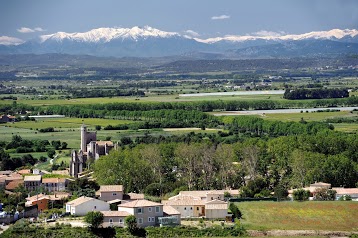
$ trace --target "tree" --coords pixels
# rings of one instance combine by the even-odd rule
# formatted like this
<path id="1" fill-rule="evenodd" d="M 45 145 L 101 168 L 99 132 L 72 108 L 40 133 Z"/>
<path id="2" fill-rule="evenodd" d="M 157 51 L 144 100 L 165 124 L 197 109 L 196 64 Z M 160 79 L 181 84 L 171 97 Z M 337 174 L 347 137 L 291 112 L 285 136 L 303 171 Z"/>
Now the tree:
<path id="1" fill-rule="evenodd" d="M 138 228 L 136 218 L 134 215 L 130 215 L 125 218 L 125 223 L 127 227 L 127 228 L 131 234 L 135 234 L 137 232 Z"/>
<path id="2" fill-rule="evenodd" d="M 310 195 L 310 191 L 309 190 L 299 189 L 298 189 L 293 192 L 293 199 L 297 201 L 305 201 L 309 199 Z"/>
<path id="3" fill-rule="evenodd" d="M 324 201 L 335 200 L 336 194 L 337 192 L 335 190 L 324 188 L 318 188 L 315 190 L 314 199 L 315 200 Z"/>
<path id="4" fill-rule="evenodd" d="M 96 125 L 95 128 L 98 132 L 99 131 L 103 128 L 99 125 Z"/>
<path id="5" fill-rule="evenodd" d="M 103 213 L 96 211 L 90 211 L 92 212 L 88 212 L 84 218 L 84 221 L 90 225 L 90 226 L 94 228 L 98 228 L 103 222 L 104 217 L 103 214 Z"/>
<path id="6" fill-rule="evenodd" d="M 68 143 L 66 142 L 62 142 L 61 145 L 62 150 L 63 149 L 67 149 Z"/>
<path id="7" fill-rule="evenodd" d="M 233 203 L 230 203 L 229 208 L 232 213 L 234 219 L 235 218 L 241 218 L 242 216 L 242 214 L 238 207 Z"/>

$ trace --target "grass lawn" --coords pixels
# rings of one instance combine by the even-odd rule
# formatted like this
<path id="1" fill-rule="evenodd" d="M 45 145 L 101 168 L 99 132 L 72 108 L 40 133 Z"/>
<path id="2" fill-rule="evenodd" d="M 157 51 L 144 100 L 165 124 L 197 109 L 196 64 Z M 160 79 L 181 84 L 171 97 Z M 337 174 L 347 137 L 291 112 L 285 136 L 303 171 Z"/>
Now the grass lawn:
<path id="1" fill-rule="evenodd" d="M 334 201 L 320 202 L 316 201 L 314 202 L 244 202 L 236 203 L 243 215 L 242 224 L 244 224 L 247 229 L 260 230 L 272 230 L 276 229 L 287 230 L 320 230 L 343 231 L 358 231 L 358 221 L 357 217 L 358 211 L 358 202 L 348 202 Z"/>

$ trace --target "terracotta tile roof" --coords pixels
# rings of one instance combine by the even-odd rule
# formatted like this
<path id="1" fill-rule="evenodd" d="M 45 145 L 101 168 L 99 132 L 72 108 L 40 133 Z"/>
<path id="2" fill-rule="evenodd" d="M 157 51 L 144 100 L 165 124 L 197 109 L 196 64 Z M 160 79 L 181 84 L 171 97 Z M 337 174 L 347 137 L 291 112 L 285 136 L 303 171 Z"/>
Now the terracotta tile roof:
<path id="1" fill-rule="evenodd" d="M 227 210 L 228 208 L 228 203 L 220 200 L 211 200 L 213 201 L 206 202 L 205 207 L 205 209 L 222 209 Z"/>
<path id="2" fill-rule="evenodd" d="M 11 190 L 9 191 L 16 189 L 20 184 L 24 184 L 24 180 L 20 179 L 16 179 L 16 180 L 11 181 L 7 184 L 5 188 L 7 190 Z"/>
<path id="3" fill-rule="evenodd" d="M 101 185 L 99 190 L 97 191 L 102 192 L 122 192 L 123 190 L 123 186 L 121 185 Z"/>
<path id="4" fill-rule="evenodd" d="M 358 188 L 345 188 L 339 187 L 338 187 L 331 188 L 337 192 L 337 195 L 343 195 L 358 194 Z"/>
<path id="5" fill-rule="evenodd" d="M 107 146 L 113 146 L 113 142 L 111 141 L 96 141 L 96 144 L 103 146 L 107 144 Z"/>
<path id="6" fill-rule="evenodd" d="M 31 174 L 31 170 L 29 169 L 24 169 L 17 171 L 17 173 L 22 175 L 27 174 Z"/>
<path id="7" fill-rule="evenodd" d="M 132 193 L 128 193 L 128 195 L 129 195 L 131 200 L 140 200 L 144 199 L 144 194 Z"/>
<path id="8" fill-rule="evenodd" d="M 180 212 L 175 209 L 171 206 L 167 205 L 164 205 L 163 208 L 163 213 L 165 213 L 167 215 L 180 215 Z"/>
<path id="9" fill-rule="evenodd" d="M 318 182 L 314 182 L 316 183 L 309 185 L 312 186 L 329 186 L 330 188 L 331 184 L 330 183 Z"/>
<path id="10" fill-rule="evenodd" d="M 49 197 L 47 195 L 40 193 L 42 194 L 38 194 L 30 197 L 24 198 L 28 201 L 33 201 L 40 200 L 38 199 L 45 197 Z"/>
<path id="11" fill-rule="evenodd" d="M 123 211 L 101 211 L 102 214 L 106 217 L 126 217 L 131 215 L 130 213 Z"/>
<path id="12" fill-rule="evenodd" d="M 196 197 L 189 195 L 183 195 L 179 194 L 175 196 L 169 198 L 168 200 L 201 200 L 201 197 Z"/>
<path id="13" fill-rule="evenodd" d="M 234 189 L 232 190 L 211 190 L 193 191 L 182 191 L 178 194 L 183 195 L 187 195 L 197 197 L 206 197 L 207 194 L 224 194 L 225 192 L 229 192 L 231 195 L 236 196 L 234 195 L 239 195 L 239 190 L 234 190 Z"/>
<path id="14" fill-rule="evenodd" d="M 67 170 L 58 170 L 56 171 L 52 171 L 53 174 L 68 175 L 69 175 L 69 171 Z"/>
<path id="15" fill-rule="evenodd" d="M 67 204 L 72 206 L 76 206 L 83 203 L 93 200 L 94 200 L 94 198 L 82 196 L 83 197 L 80 197 L 74 200 L 67 203 Z"/>
<path id="16" fill-rule="evenodd" d="M 146 200 L 136 200 L 134 201 L 133 201 L 118 205 L 118 207 L 130 207 L 132 208 L 137 207 L 141 207 L 158 206 L 162 206 L 163 204 L 158 203 Z"/>
<path id="17" fill-rule="evenodd" d="M 42 178 L 42 183 L 65 183 L 65 178 L 44 178 L 43 180 Z"/>
<path id="18" fill-rule="evenodd" d="M 163 201 L 161 202 L 165 205 L 176 206 L 204 206 L 205 204 L 205 202 L 201 200 L 165 200 L 167 201 Z"/>
<path id="19" fill-rule="evenodd" d="M 12 174 L 12 171 L 8 170 L 6 171 L 0 171 L 0 174 L 3 175 L 8 175 Z"/>
<path id="20" fill-rule="evenodd" d="M 41 181 L 41 177 L 43 176 L 40 175 L 35 175 L 31 176 L 25 176 L 24 179 L 25 183 L 26 182 Z"/>

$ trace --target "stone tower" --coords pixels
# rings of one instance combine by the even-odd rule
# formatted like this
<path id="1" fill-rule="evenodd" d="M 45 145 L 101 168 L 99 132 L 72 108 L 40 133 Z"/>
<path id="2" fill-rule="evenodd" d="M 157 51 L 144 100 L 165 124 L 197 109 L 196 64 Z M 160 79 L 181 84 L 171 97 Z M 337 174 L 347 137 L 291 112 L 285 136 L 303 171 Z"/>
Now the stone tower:
<path id="1" fill-rule="evenodd" d="M 85 124 L 82 124 L 81 129 L 81 145 L 80 150 L 82 150 L 82 152 L 87 152 L 87 128 Z"/>

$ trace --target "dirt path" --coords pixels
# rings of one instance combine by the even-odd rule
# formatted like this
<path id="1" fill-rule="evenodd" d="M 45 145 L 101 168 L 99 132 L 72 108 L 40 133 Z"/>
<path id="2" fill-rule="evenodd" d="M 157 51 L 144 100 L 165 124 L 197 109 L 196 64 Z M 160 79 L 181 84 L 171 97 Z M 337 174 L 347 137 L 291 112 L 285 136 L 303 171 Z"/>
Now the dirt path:
<path id="1" fill-rule="evenodd" d="M 358 232 L 335 231 L 324 231 L 316 230 L 318 231 L 312 230 L 274 230 L 266 231 L 248 230 L 249 235 L 252 236 L 256 237 L 265 236 L 281 236 L 279 237 L 286 236 L 315 236 L 336 237 L 349 237 L 352 233 L 357 234 L 358 234 Z"/>

